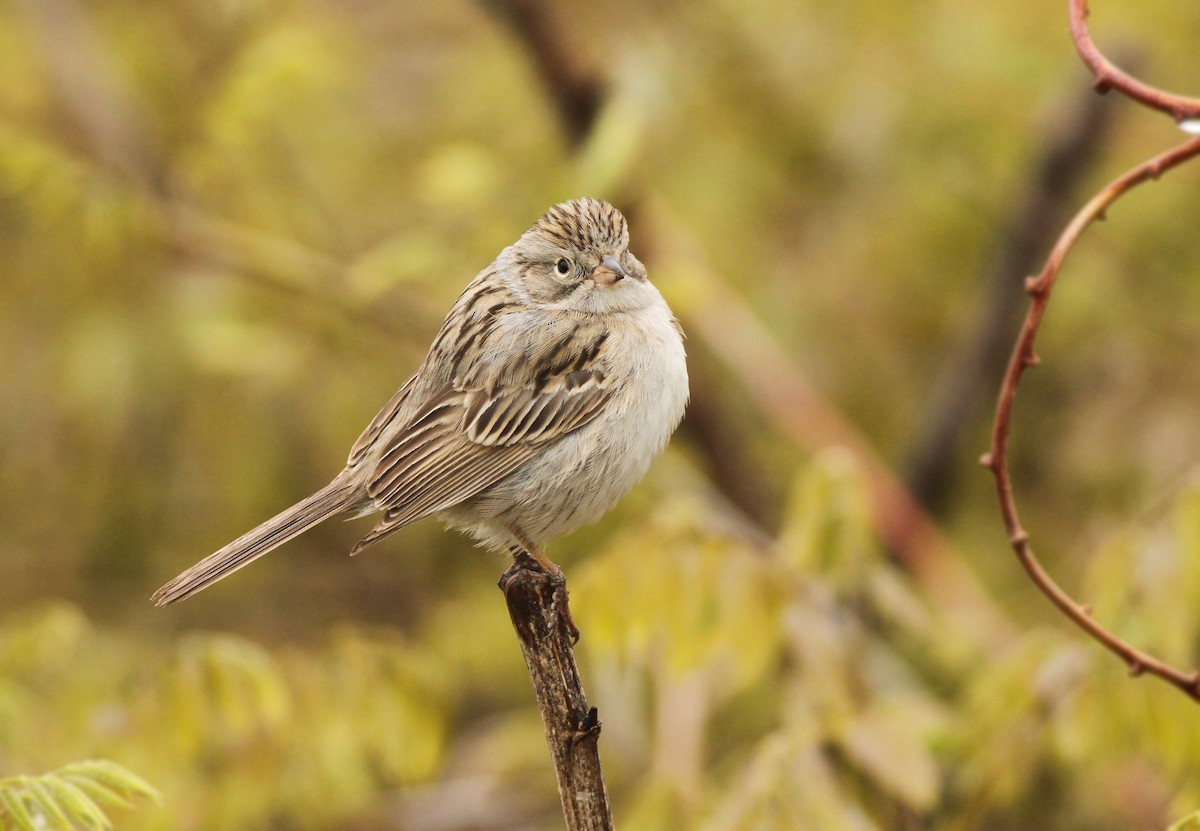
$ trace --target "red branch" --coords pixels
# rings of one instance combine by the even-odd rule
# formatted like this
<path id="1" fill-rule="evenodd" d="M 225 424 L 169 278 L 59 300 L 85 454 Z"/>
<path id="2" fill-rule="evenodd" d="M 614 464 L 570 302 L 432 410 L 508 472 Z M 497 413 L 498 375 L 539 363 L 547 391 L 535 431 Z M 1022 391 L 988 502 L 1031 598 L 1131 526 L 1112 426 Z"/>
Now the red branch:
<path id="1" fill-rule="evenodd" d="M 1020 522 L 1009 473 L 1008 444 L 1014 400 L 1023 373 L 1040 362 L 1033 348 L 1035 339 L 1064 260 L 1086 228 L 1105 215 L 1105 211 L 1120 197 L 1137 185 L 1157 178 L 1172 168 L 1200 154 L 1200 138 L 1193 139 L 1134 168 L 1106 186 L 1084 206 L 1061 234 L 1040 274 L 1027 280 L 1026 289 L 1032 301 L 1008 364 L 998 400 L 990 450 L 980 460 L 995 476 L 1001 511 L 1010 541 L 1022 565 L 1040 590 L 1072 621 L 1108 649 L 1122 658 L 1134 676 L 1146 673 L 1160 677 L 1200 702 L 1200 672 L 1184 673 L 1137 649 L 1095 621 L 1089 607 L 1077 602 L 1058 586 L 1042 567 L 1030 546 L 1028 534 Z"/>
<path id="2" fill-rule="evenodd" d="M 1079 211 L 1061 234 L 1039 275 L 1026 280 L 1026 290 L 1032 301 L 1010 357 L 997 402 L 991 448 L 980 460 L 994 475 L 1001 512 L 1010 542 L 1021 564 L 1037 587 L 1074 623 L 1109 650 L 1124 660 L 1132 676 L 1151 674 L 1166 681 L 1200 702 L 1200 671 L 1185 673 L 1132 646 L 1093 619 L 1090 607 L 1076 601 L 1056 584 L 1037 560 L 1019 518 L 1009 471 L 1008 445 L 1015 395 L 1024 372 L 1040 362 L 1033 348 L 1051 293 L 1066 258 L 1090 224 L 1104 217 L 1109 206 L 1139 184 L 1156 179 L 1178 165 L 1200 155 L 1200 137 L 1188 141 L 1128 171 L 1101 190 Z M 1086 0 L 1070 0 L 1070 31 L 1077 50 L 1096 78 L 1095 88 L 1102 93 L 1114 88 L 1146 107 L 1167 112 L 1179 122 L 1200 118 L 1200 100 L 1173 95 L 1141 83 L 1116 67 L 1098 51 L 1086 28 L 1088 10 Z"/>
<path id="3" fill-rule="evenodd" d="M 1086 0 L 1070 0 L 1069 14 L 1071 36 L 1080 55 L 1095 77 L 1094 87 L 1099 92 L 1104 93 L 1113 89 L 1146 106 L 1169 114 L 1179 123 L 1200 118 L 1200 99 L 1174 95 L 1141 82 L 1117 67 L 1098 50 L 1090 36 L 1086 22 L 1089 12 Z"/>

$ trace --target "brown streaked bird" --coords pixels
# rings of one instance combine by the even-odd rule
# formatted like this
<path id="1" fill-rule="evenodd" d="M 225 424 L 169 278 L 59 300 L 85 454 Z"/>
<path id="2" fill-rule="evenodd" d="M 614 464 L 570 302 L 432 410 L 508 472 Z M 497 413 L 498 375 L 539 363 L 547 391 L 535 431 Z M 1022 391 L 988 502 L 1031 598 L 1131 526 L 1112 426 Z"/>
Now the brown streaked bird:
<path id="1" fill-rule="evenodd" d="M 642 265 L 629 251 L 627 223 L 619 211 L 605 202 L 586 198 L 555 205 L 469 284 L 450 311 L 421 366 L 380 411 L 352 447 L 346 466 L 328 485 L 205 558 L 158 590 L 151 599 L 159 606 L 187 598 L 335 514 L 381 514 L 373 529 L 352 548 L 351 555 L 410 523 L 434 515 L 494 548 L 528 552 L 549 574 L 560 572 L 541 550 L 547 541 L 601 517 L 642 477 L 681 419 L 689 395 L 682 330 Z"/>

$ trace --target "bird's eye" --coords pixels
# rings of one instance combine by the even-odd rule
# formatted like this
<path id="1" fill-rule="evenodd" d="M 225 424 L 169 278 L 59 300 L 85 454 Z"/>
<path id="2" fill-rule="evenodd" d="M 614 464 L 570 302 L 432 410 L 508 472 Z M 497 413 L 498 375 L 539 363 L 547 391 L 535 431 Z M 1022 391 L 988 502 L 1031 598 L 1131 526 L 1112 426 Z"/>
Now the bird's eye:
<path id="1" fill-rule="evenodd" d="M 570 269 L 570 262 L 565 258 L 559 258 L 556 264 L 556 270 L 561 275 L 565 275 L 569 273 Z"/>

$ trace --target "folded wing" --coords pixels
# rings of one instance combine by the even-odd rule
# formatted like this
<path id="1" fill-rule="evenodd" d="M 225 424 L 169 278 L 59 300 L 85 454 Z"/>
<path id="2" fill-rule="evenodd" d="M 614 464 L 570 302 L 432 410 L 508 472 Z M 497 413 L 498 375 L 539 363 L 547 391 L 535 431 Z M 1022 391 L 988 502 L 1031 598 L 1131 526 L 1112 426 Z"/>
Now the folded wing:
<path id="1" fill-rule="evenodd" d="M 472 380 L 457 379 L 430 398 L 380 456 L 368 483 L 368 494 L 384 514 L 374 529 L 353 548 L 353 554 L 405 525 L 472 498 L 516 471 L 550 444 L 588 423 L 598 415 L 611 395 L 603 366 L 604 335 L 600 330 L 588 336 L 581 326 L 570 326 L 548 350 L 544 338 L 538 342 L 540 360 L 521 358 L 473 375 Z M 495 377 L 504 377 L 504 384 L 491 383 Z"/>

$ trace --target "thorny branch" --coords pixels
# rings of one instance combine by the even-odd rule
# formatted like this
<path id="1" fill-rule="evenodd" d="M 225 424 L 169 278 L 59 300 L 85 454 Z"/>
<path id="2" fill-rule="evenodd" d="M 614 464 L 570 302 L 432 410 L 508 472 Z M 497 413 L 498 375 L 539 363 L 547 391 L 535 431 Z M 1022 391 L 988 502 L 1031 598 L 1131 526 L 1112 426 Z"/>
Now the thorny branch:
<path id="1" fill-rule="evenodd" d="M 1072 598 L 1044 570 L 1031 547 L 1028 534 L 1020 522 L 1009 470 L 1008 446 L 1014 402 L 1018 386 L 1025 371 L 1040 363 L 1033 346 L 1053 290 L 1065 259 L 1085 230 L 1094 222 L 1103 218 L 1109 206 L 1137 185 L 1156 179 L 1166 172 L 1200 154 L 1200 138 L 1190 140 L 1139 165 L 1108 184 L 1079 211 L 1059 237 L 1040 274 L 1025 281 L 1031 303 L 1010 358 L 999 395 L 990 450 L 980 460 L 994 475 L 1004 524 L 1017 557 L 1038 588 L 1075 624 L 1127 663 L 1131 675 L 1153 674 L 1200 702 L 1200 671 L 1185 673 L 1139 650 L 1097 622 L 1092 616 L 1090 608 Z M 1071 33 L 1082 56 L 1097 78 L 1097 90 L 1117 89 L 1149 107 L 1169 112 L 1179 121 L 1200 116 L 1200 102 L 1170 95 L 1141 84 L 1116 68 L 1098 52 L 1088 36 L 1084 21 L 1087 13 L 1086 0 L 1071 0 Z"/>
<path id="2" fill-rule="evenodd" d="M 1101 93 L 1116 90 L 1147 107 L 1167 113 L 1179 124 L 1200 118 L 1200 99 L 1175 95 L 1145 84 L 1119 68 L 1101 53 L 1091 38 L 1086 22 L 1089 12 L 1087 0 L 1070 0 L 1070 30 L 1072 39 L 1081 57 L 1095 77 L 1094 88 Z"/>

